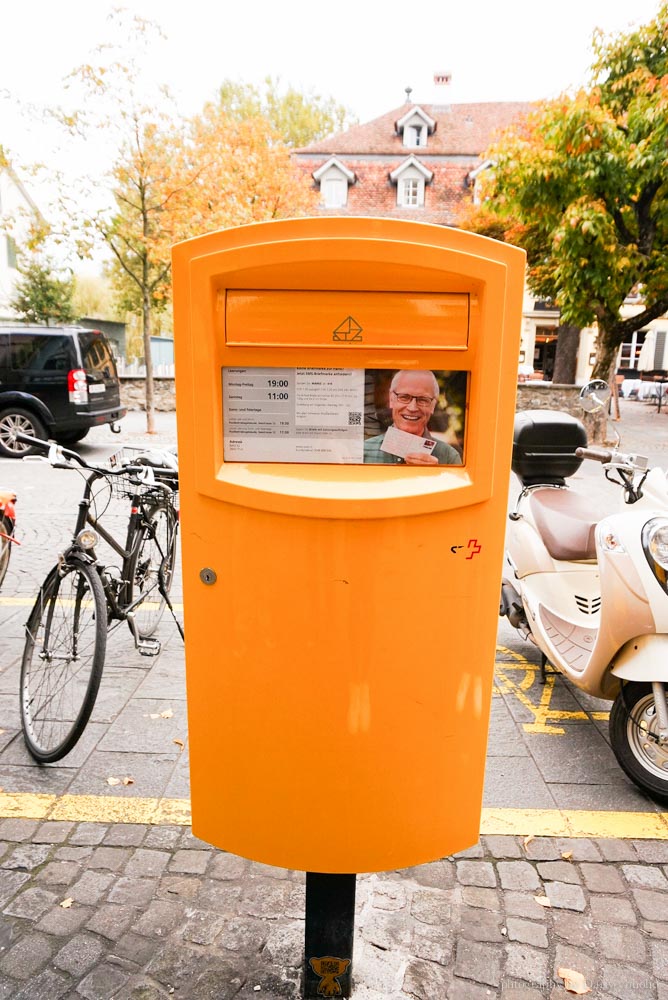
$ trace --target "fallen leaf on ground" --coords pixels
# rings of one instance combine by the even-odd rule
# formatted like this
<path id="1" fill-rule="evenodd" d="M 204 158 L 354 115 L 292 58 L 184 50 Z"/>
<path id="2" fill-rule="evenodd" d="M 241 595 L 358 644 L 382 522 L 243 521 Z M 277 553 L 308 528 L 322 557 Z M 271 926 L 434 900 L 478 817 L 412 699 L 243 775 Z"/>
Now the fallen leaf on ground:
<path id="1" fill-rule="evenodd" d="M 523 839 L 523 845 L 525 848 L 535 839 L 533 835 L 529 835 Z"/>
<path id="2" fill-rule="evenodd" d="M 540 905 L 546 908 L 550 908 L 552 905 L 548 897 L 546 896 L 534 896 L 534 900 Z"/>
<path id="3" fill-rule="evenodd" d="M 150 713 L 147 717 L 151 718 L 152 719 L 156 719 L 160 718 L 160 717 L 159 713 Z"/>
<path id="4" fill-rule="evenodd" d="M 71 908 L 74 901 L 73 897 L 69 897 L 60 902 L 59 906 L 65 909 Z"/>
<path id="5" fill-rule="evenodd" d="M 183 740 L 179 739 L 174 739 L 173 742 L 175 744 L 182 750 L 184 749 L 185 744 Z"/>
<path id="6" fill-rule="evenodd" d="M 585 994 L 591 992 L 591 988 L 587 986 L 585 978 L 582 973 L 566 968 L 561 967 L 557 969 L 557 975 L 563 979 L 565 988 L 568 991 L 577 994 Z"/>
<path id="7" fill-rule="evenodd" d="M 108 785 L 113 786 L 119 785 L 122 781 L 118 778 L 114 777 L 108 777 L 106 780 Z"/>
<path id="8" fill-rule="evenodd" d="M 174 714 L 173 710 L 169 709 L 164 711 L 158 716 L 165 719 L 172 718 Z"/>
<path id="9" fill-rule="evenodd" d="M 134 778 L 127 776 L 122 779 L 123 786 L 124 784 L 125 786 L 134 784 Z"/>
<path id="10" fill-rule="evenodd" d="M 564 860 L 568 860 L 572 857 L 573 853 L 572 851 L 568 851 L 566 852 L 562 852 L 561 856 Z"/>

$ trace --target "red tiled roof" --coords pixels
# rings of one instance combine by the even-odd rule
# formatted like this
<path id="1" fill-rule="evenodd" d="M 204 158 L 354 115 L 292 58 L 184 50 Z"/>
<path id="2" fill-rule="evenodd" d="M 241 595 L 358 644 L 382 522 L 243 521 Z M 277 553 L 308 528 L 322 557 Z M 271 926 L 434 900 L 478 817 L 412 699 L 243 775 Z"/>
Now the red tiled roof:
<path id="1" fill-rule="evenodd" d="M 395 123 L 413 107 L 420 107 L 437 123 L 435 132 L 429 136 L 426 147 L 410 150 L 419 156 L 442 155 L 478 155 L 485 151 L 497 133 L 531 110 L 533 106 L 527 102 L 491 102 L 449 105 L 406 104 L 367 123 L 354 126 L 348 130 L 310 144 L 294 152 L 298 154 L 325 155 L 371 155 L 375 154 L 408 155 L 402 136 L 396 133 Z"/>

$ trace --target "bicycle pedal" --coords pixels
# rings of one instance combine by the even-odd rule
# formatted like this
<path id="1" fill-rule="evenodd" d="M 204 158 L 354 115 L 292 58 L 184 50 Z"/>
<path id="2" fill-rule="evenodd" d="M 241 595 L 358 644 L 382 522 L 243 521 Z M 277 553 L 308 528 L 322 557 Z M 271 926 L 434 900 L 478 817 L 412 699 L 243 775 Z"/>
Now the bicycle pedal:
<path id="1" fill-rule="evenodd" d="M 161 644 L 159 640 L 150 638 L 137 639 L 137 648 L 140 654 L 144 656 L 155 656 L 159 654 L 161 650 Z"/>

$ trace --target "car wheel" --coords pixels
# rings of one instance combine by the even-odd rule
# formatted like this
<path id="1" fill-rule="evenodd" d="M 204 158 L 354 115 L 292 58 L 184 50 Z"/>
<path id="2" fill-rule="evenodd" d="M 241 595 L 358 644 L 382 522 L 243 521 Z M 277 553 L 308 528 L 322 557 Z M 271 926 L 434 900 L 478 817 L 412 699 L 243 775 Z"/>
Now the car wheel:
<path id="1" fill-rule="evenodd" d="M 6 408 L 0 412 L 0 456 L 11 458 L 21 458 L 31 454 L 41 453 L 40 450 L 23 441 L 17 440 L 17 434 L 21 434 L 42 439 L 46 438 L 46 429 L 40 420 L 29 411 L 18 408 Z"/>
<path id="2" fill-rule="evenodd" d="M 56 440 L 61 444 L 67 446 L 74 444 L 84 439 L 89 432 L 89 427 L 82 430 L 67 432 L 61 432 L 56 434 Z"/>

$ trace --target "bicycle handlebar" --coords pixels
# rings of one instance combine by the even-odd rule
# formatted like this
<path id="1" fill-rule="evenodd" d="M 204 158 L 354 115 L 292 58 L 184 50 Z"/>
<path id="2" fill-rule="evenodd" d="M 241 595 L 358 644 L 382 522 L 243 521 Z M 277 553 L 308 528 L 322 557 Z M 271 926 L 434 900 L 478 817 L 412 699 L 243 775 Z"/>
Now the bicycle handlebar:
<path id="1" fill-rule="evenodd" d="M 146 476 L 149 469 L 153 472 L 158 472 L 161 479 L 171 479 L 178 483 L 178 470 L 164 466 L 156 467 L 154 463 L 147 461 L 142 462 L 139 455 L 136 462 L 113 468 L 94 465 L 88 462 L 78 453 L 59 445 L 53 441 L 46 441 L 17 431 L 16 439 L 24 443 L 41 448 L 47 455 L 48 460 L 54 468 L 72 468 L 74 462 L 87 471 L 103 476 L 133 476 L 139 481 Z M 61 456 L 66 462 L 58 461 Z"/>

